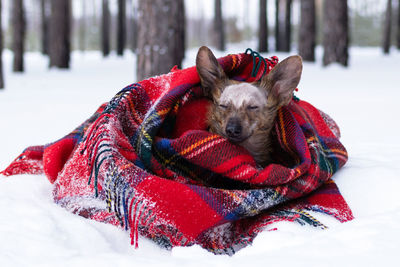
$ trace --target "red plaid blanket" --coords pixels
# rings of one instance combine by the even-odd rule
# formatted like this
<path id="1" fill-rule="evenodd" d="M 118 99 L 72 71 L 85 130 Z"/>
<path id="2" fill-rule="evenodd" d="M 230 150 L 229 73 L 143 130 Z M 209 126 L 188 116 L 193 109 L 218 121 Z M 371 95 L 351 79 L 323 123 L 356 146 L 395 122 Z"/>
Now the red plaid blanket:
<path id="1" fill-rule="evenodd" d="M 250 243 L 258 233 L 274 222 L 282 220 L 296 221 L 324 228 L 325 226 L 309 214 L 307 210 L 323 212 L 343 221 L 352 220 L 352 213 L 330 177 L 347 161 L 347 152 L 338 139 L 339 128 L 328 116 L 306 102 L 295 99 L 286 107 L 280 108 L 274 130 L 275 162 L 264 169 L 257 169 L 255 161 L 244 149 L 229 142 L 220 136 L 208 132 L 205 117 L 209 101 L 203 97 L 195 67 L 182 70 L 174 69 L 171 73 L 142 81 L 124 88 L 109 102 L 101 106 L 92 117 L 67 136 L 53 143 L 44 146 L 28 147 L 2 174 L 9 175 L 28 173 L 35 174 L 44 173 L 54 185 L 54 201 L 74 213 L 96 220 L 122 226 L 131 233 L 132 243 L 136 245 L 139 234 L 147 237 L 167 248 L 197 244 L 215 253 L 231 254 Z M 263 62 L 247 54 L 236 54 L 218 59 L 226 73 L 233 79 L 248 81 L 260 79 L 264 71 L 268 72 L 277 62 L 276 56 Z M 254 63 L 259 65 L 256 77 L 252 77 Z"/>

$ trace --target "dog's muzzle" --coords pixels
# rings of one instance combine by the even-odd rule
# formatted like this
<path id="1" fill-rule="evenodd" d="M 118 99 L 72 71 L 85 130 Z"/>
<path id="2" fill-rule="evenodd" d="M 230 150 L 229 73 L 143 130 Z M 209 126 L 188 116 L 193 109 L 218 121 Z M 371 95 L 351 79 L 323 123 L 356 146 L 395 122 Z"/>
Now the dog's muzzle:
<path id="1" fill-rule="evenodd" d="M 242 133 L 243 131 L 242 126 L 239 119 L 235 118 L 230 118 L 228 121 L 227 126 L 226 124 L 225 132 L 229 140 L 236 143 L 239 142 L 243 141 Z"/>

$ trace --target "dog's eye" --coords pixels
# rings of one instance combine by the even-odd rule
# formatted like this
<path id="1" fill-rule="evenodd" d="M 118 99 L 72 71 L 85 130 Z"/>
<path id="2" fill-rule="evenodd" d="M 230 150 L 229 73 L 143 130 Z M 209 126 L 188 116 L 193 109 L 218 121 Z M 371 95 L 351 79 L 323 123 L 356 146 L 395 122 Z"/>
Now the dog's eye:
<path id="1" fill-rule="evenodd" d="M 225 105 L 220 104 L 219 107 L 223 109 L 227 109 L 227 107 L 229 106 Z"/>
<path id="2" fill-rule="evenodd" d="M 258 109 L 258 106 L 248 106 L 247 109 L 251 110 L 255 110 Z"/>

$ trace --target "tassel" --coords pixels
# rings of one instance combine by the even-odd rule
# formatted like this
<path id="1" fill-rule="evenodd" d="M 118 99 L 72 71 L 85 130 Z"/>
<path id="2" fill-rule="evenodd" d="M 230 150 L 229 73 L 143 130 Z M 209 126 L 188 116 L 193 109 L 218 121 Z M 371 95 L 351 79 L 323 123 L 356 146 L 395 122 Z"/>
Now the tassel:
<path id="1" fill-rule="evenodd" d="M 132 220 L 131 221 L 131 234 L 130 232 L 131 244 L 136 248 L 134 249 L 138 248 L 137 239 L 137 232 L 138 222 L 136 217 L 137 213 L 137 208 L 139 203 L 140 202 L 136 199 L 131 202 L 131 207 L 133 203 L 136 202 L 133 211 L 133 213 L 131 216 Z M 132 212 L 132 209 L 130 209 L 131 210 Z"/>
<path id="2" fill-rule="evenodd" d="M 300 216 L 299 220 L 301 220 L 310 225 L 315 226 L 313 227 L 318 227 L 324 230 L 329 228 L 327 226 L 323 224 L 318 220 L 310 214 L 304 210 L 296 209 L 295 212 L 297 212 Z"/>

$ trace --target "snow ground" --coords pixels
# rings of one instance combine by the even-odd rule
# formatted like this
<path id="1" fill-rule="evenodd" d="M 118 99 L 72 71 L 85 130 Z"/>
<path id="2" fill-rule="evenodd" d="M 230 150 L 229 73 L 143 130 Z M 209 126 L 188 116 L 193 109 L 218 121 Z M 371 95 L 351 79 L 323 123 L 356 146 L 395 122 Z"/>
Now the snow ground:
<path id="1" fill-rule="evenodd" d="M 323 69 L 320 62 L 321 50 L 318 64 L 305 63 L 297 97 L 308 101 L 332 116 L 341 127 L 342 141 L 349 153 L 349 162 L 334 177 L 341 191 L 354 213 L 356 219 L 343 225 L 328 217 L 318 217 L 331 228 L 324 231 L 289 223 L 280 223 L 277 231 L 265 231 L 256 238 L 254 244 L 240 251 L 232 257 L 212 255 L 198 247 L 176 248 L 171 251 L 163 250 L 144 238 L 139 239 L 139 249 L 131 248 L 128 234 L 120 229 L 73 215 L 53 203 L 51 193 L 52 187 L 44 176 L 21 175 L 7 178 L 0 176 L 0 266 L 126 266 L 130 265 L 141 266 L 232 266 L 276 264 L 284 266 L 394 266 L 398 261 L 398 253 L 400 246 L 400 155 L 398 105 L 400 94 L 400 52 L 393 50 L 391 56 L 383 56 L 378 48 L 352 48 L 351 53 L 350 69 L 334 65 Z M 123 58 L 112 56 L 104 61 L 97 52 L 73 53 L 71 71 L 47 70 L 47 59 L 38 54 L 30 53 L 26 55 L 26 74 L 11 74 L 11 54 L 6 51 L 4 61 L 6 84 L 6 90 L 0 92 L 0 169 L 4 169 L 26 146 L 48 143 L 63 136 L 92 114 L 100 104 L 110 99 L 118 90 L 135 81 L 135 56 L 129 53 Z M 245 46 L 231 46 L 227 52 L 216 52 L 217 56 L 245 51 Z M 196 50 L 188 50 L 184 66 L 194 65 Z M 278 54 L 282 60 L 288 54 Z"/>

